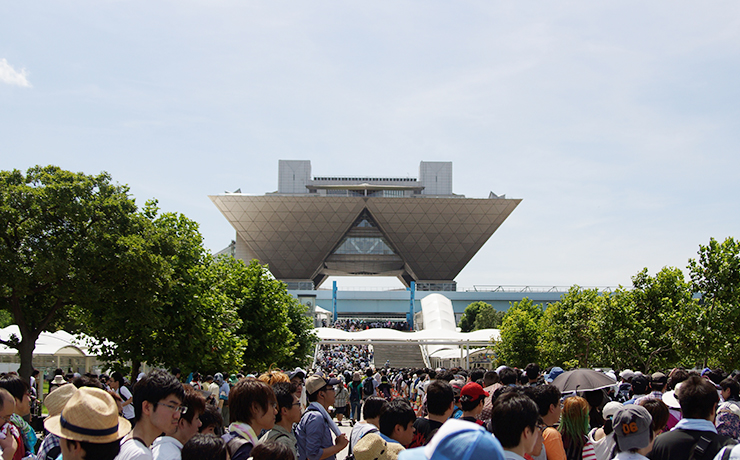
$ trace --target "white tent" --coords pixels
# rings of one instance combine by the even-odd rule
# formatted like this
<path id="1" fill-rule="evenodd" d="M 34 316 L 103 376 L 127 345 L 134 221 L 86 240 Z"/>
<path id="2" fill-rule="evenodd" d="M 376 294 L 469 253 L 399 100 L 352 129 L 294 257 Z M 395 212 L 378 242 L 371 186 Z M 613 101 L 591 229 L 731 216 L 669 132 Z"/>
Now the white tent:
<path id="1" fill-rule="evenodd" d="M 86 344 L 88 337 L 83 334 L 74 335 L 64 331 L 42 332 L 37 339 L 33 355 L 34 368 L 70 368 L 89 371 L 91 366 L 98 364 L 96 355 L 92 354 Z M 20 365 L 18 350 L 0 344 L 0 369 L 4 372 L 17 370 Z M 21 335 L 17 325 L 11 325 L 5 328 L 0 329 L 0 339 L 7 341 L 14 335 L 20 339 Z"/>

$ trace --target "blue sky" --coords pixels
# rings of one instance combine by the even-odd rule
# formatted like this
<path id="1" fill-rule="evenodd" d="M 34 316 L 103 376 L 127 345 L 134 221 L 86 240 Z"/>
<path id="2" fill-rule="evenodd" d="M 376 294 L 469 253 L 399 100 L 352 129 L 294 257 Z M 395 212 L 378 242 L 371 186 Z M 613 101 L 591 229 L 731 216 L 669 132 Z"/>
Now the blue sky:
<path id="1" fill-rule="evenodd" d="M 0 7 L 0 168 L 24 170 L 39 163 L 92 174 L 107 170 L 117 182 L 128 184 L 139 205 L 155 196 L 164 210 L 181 212 L 200 223 L 206 246 L 217 251 L 234 239 L 234 231 L 206 196 L 236 190 L 257 194 L 276 190 L 278 159 L 310 159 L 315 175 L 417 176 L 419 161 L 453 161 L 453 191 L 471 197 L 486 197 L 490 191 L 525 200 L 456 279 L 459 285 L 622 285 L 645 266 L 653 273 L 665 266 L 683 267 L 710 238 L 740 237 L 740 5 L 736 2 L 566 2 L 416 1 L 380 2 L 113 1 L 1 2 Z M 394 284 L 387 280 L 340 279 L 343 285 Z"/>

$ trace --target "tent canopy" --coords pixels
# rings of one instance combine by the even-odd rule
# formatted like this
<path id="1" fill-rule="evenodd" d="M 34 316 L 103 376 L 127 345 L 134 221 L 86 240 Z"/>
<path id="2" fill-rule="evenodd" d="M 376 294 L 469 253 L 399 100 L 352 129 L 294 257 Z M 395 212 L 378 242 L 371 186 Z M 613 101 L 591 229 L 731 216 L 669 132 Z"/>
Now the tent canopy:
<path id="1" fill-rule="evenodd" d="M 40 356 L 44 355 L 51 356 L 82 357 L 94 357 L 95 355 L 89 353 L 88 347 L 85 344 L 87 338 L 84 334 L 74 335 L 64 331 L 51 332 L 42 332 L 39 336 L 35 345 L 34 356 Z M 0 339 L 7 341 L 13 335 L 17 336 L 20 340 L 21 336 L 18 325 L 11 325 L 7 327 L 0 329 Z M 0 345 L 0 355 L 16 355 L 18 351 L 5 345 Z"/>

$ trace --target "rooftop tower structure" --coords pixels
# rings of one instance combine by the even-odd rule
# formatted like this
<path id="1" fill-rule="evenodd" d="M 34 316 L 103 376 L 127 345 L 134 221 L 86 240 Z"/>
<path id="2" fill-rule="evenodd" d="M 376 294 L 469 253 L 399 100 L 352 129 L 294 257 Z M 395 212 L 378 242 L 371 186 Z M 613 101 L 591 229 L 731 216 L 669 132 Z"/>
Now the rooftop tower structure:
<path id="1" fill-rule="evenodd" d="M 492 194 L 482 200 L 452 193 L 452 162 L 420 162 L 419 178 L 377 177 L 312 177 L 310 160 L 279 160 L 278 191 L 260 196 L 251 196 L 237 192 L 209 197 L 236 230 L 234 253 L 237 258 L 247 261 L 254 259 L 267 264 L 275 277 L 287 283 L 289 289 L 316 289 L 331 275 L 396 276 L 407 286 L 414 280 L 418 290 L 455 291 L 456 285 L 454 279 L 522 200 Z"/>

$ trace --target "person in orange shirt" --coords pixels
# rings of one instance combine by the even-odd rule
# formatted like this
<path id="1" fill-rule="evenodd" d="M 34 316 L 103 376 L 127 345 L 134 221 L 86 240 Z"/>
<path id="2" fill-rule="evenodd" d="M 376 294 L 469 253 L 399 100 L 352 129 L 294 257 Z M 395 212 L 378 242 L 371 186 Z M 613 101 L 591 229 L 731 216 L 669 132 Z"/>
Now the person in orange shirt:
<path id="1" fill-rule="evenodd" d="M 559 389 L 552 385 L 547 384 L 535 387 L 528 393 L 536 403 L 543 422 L 547 427 L 542 433 L 547 460 L 566 460 L 566 455 L 561 434 L 555 427 L 559 422 L 562 408 L 560 402 L 562 395 Z"/>

